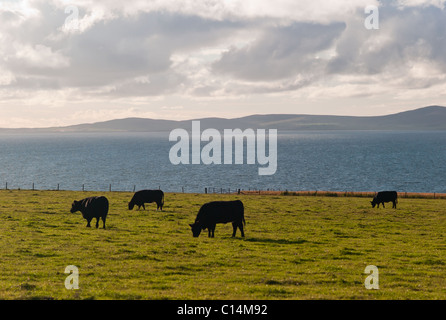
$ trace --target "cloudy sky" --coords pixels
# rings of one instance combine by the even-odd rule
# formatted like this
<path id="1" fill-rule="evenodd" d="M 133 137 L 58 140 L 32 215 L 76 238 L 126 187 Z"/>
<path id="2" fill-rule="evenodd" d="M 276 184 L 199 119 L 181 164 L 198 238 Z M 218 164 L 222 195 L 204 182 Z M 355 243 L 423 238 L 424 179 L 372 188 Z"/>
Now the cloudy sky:
<path id="1" fill-rule="evenodd" d="M 281 113 L 351 115 L 379 115 L 399 112 L 429 105 L 446 105 L 446 0 L 333 0 L 156 0 L 152 1 L 84 0 L 0 0 L 0 127 L 40 127 L 65 125 L 129 117 L 143 117 L 167 119 L 189 119 L 212 116 L 232 118 L 252 114 Z M 369 5 L 379 9 L 379 20 L 371 20 L 376 11 L 365 11 Z"/>

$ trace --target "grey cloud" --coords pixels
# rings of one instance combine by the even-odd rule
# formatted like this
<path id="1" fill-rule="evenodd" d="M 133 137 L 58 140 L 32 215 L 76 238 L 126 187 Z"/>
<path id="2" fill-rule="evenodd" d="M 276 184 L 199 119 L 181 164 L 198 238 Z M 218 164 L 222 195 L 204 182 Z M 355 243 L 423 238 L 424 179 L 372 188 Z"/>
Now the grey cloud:
<path id="1" fill-rule="evenodd" d="M 446 21 L 446 11 L 434 6 L 398 8 L 391 5 L 380 7 L 380 30 L 367 30 L 362 26 L 363 20 L 355 20 L 346 30 L 336 45 L 337 57 L 328 63 L 327 70 L 329 74 L 346 74 L 371 75 L 403 68 L 409 68 L 416 60 L 427 60 L 436 64 L 441 70 L 446 70 Z M 381 37 L 382 43 L 374 43 L 375 38 L 378 42 Z"/>
<path id="2" fill-rule="evenodd" d="M 232 47 L 222 54 L 221 59 L 213 64 L 212 69 L 215 74 L 229 77 L 235 80 L 252 82 L 251 90 L 239 84 L 239 92 L 278 92 L 298 89 L 324 78 L 346 75 L 351 76 L 383 75 L 387 77 L 391 74 L 405 77 L 403 83 L 411 87 L 428 87 L 438 83 L 438 78 L 413 79 L 406 73 L 416 62 L 427 61 L 436 66 L 438 70 L 446 71 L 446 10 L 433 6 L 398 7 L 391 1 L 380 6 L 380 30 L 367 30 L 363 24 L 367 15 L 360 9 L 343 23 L 321 24 L 297 23 L 284 27 L 268 27 L 264 29 L 261 37 L 253 40 L 252 44 L 240 48 Z M 331 49 L 333 54 L 318 59 L 318 53 Z M 262 86 L 255 83 L 269 81 L 272 85 Z"/>
<path id="3" fill-rule="evenodd" d="M 323 67 L 323 62 L 317 58 L 317 54 L 332 47 L 337 38 L 341 35 L 345 27 L 345 23 L 334 23 L 327 25 L 303 23 L 293 23 L 292 25 L 283 27 L 266 28 L 261 37 L 248 46 L 240 48 L 232 48 L 223 54 L 220 60 L 213 64 L 213 70 L 217 73 L 228 74 L 238 78 L 253 81 L 277 80 L 295 76 L 299 74 L 314 73 Z"/>
<path id="4" fill-rule="evenodd" d="M 54 89 L 71 87 L 88 89 L 91 93 L 95 87 L 113 86 L 125 95 L 132 92 L 141 95 L 168 92 L 185 82 L 184 76 L 180 75 L 172 66 L 172 55 L 179 52 L 185 52 L 198 49 L 203 46 L 210 46 L 231 35 L 240 26 L 241 22 L 216 21 L 200 17 L 161 12 L 142 13 L 132 16 L 116 16 L 101 21 L 97 21 L 83 32 L 66 35 L 61 34 L 61 28 L 67 15 L 62 8 L 56 8 L 46 4 L 39 6 L 40 15 L 26 20 L 18 27 L 8 26 L 8 37 L 15 40 L 16 45 L 27 46 L 31 48 L 44 48 L 70 62 L 58 68 L 50 68 L 43 65 L 33 66 L 22 58 L 14 48 L 0 48 L 8 57 L 7 61 L 0 62 L 0 66 L 14 73 L 17 79 L 15 87 L 23 86 L 29 89 L 53 86 Z M 137 83 L 131 88 L 132 79 L 147 75 L 151 76 L 151 83 L 143 85 Z M 87 13 L 81 8 L 79 18 L 81 19 Z M 10 20 L 16 21 L 21 17 L 11 16 Z"/>

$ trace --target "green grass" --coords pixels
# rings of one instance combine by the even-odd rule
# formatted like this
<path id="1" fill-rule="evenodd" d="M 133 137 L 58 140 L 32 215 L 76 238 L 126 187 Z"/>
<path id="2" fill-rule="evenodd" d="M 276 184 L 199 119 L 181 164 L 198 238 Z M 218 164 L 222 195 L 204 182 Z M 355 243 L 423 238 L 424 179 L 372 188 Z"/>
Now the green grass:
<path id="1" fill-rule="evenodd" d="M 356 197 L 338 197 L 243 195 L 165 194 L 165 211 L 156 213 L 154 204 L 148 205 L 147 211 L 128 211 L 127 205 L 132 193 L 108 192 L 34 191 L 1 190 L 0 198 L 0 299 L 446 299 L 446 199 L 400 199 L 397 210 L 389 208 L 372 209 L 368 199 Z M 214 238 L 208 238 L 206 231 L 197 238 L 193 238 L 188 224 L 193 222 L 200 206 L 207 201 L 241 199 L 245 205 L 246 237 L 231 238 L 232 228 L 230 224 L 217 226 Z M 91 228 L 86 228 L 86 222 L 79 213 L 69 214 L 72 201 L 99 194 L 106 195 L 110 202 L 107 230 Z M 376 265 L 379 269 L 380 290 L 365 290 L 364 282 L 367 276 L 364 272 L 366 265 Z M 63 272 L 68 264 L 79 267 L 79 290 L 67 290 L 63 284 L 67 275 Z"/>

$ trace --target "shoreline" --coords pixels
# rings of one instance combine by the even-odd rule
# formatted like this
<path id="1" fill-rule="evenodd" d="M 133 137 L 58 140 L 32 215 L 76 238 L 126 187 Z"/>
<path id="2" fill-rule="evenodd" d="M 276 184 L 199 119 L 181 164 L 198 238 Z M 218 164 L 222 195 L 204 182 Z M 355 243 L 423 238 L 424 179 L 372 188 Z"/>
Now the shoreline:
<path id="1" fill-rule="evenodd" d="M 284 190 L 286 191 L 256 190 L 243 190 L 232 192 L 228 192 L 222 188 L 222 191 L 208 192 L 174 192 L 168 191 L 163 193 L 168 194 L 203 194 L 216 195 L 220 194 L 231 195 L 258 195 L 281 196 L 310 196 L 333 197 L 354 197 L 373 198 L 378 192 L 367 191 L 324 191 L 320 190 L 308 191 L 292 191 Z M 8 191 L 11 192 L 15 191 L 32 192 L 65 192 L 88 193 L 88 192 L 95 193 L 134 193 L 134 191 L 124 190 L 71 190 L 59 189 L 61 190 L 53 189 L 0 189 L 0 192 L 4 192 Z M 399 198 L 439 199 L 446 199 L 446 193 L 409 192 L 397 192 Z"/>
<path id="2" fill-rule="evenodd" d="M 374 197 L 378 192 L 366 192 L 344 191 L 287 191 L 265 191 L 261 190 L 253 191 L 245 191 L 241 190 L 239 194 L 254 195 L 270 195 L 293 196 L 314 196 L 337 197 Z M 436 199 L 446 199 L 446 193 L 407 192 L 397 192 L 399 198 L 413 198 Z"/>

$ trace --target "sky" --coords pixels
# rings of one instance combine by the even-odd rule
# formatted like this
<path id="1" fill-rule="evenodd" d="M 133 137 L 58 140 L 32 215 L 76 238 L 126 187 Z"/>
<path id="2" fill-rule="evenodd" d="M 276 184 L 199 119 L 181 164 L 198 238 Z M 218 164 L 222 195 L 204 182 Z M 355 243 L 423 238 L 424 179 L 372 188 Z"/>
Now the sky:
<path id="1" fill-rule="evenodd" d="M 108 0 L 0 0 L 0 127 L 37 127 L 60 126 L 131 117 L 182 120 L 210 117 L 234 118 L 254 114 L 319 114 L 369 116 L 390 114 L 431 105 L 446 105 L 446 0 L 387 0 L 383 1 L 367 0 L 194 0 L 132 0 L 128 1 Z"/>

